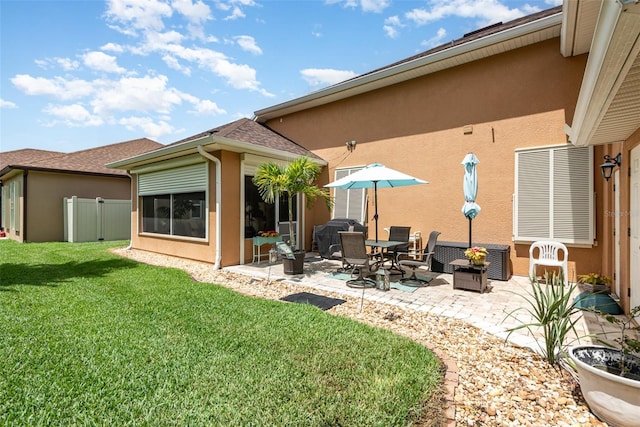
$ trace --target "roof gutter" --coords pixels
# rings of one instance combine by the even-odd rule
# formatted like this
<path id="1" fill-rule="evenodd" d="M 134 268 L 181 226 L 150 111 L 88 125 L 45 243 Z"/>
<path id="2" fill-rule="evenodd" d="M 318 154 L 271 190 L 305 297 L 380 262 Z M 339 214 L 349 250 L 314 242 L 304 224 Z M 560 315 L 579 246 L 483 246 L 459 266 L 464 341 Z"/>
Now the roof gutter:
<path id="1" fill-rule="evenodd" d="M 222 148 L 227 148 L 233 151 L 244 152 L 271 157 L 275 157 L 287 160 L 292 160 L 300 156 L 297 154 L 285 151 L 264 147 L 257 146 L 253 144 L 213 135 L 209 135 L 202 137 L 187 141 L 183 143 L 170 146 L 107 164 L 106 167 L 114 169 L 130 169 L 135 166 L 154 161 L 159 157 L 164 156 L 171 156 L 175 157 L 176 154 L 186 155 L 192 153 L 199 152 L 198 147 L 206 145 L 220 144 Z M 310 159 L 314 162 L 318 163 L 322 166 L 326 166 L 326 161 L 315 159 Z"/>
<path id="2" fill-rule="evenodd" d="M 426 56 L 385 68 L 376 72 L 366 74 L 292 100 L 254 112 L 254 120 L 261 123 L 278 116 L 291 113 L 305 109 L 307 104 L 320 105 L 331 102 L 351 96 L 351 93 L 365 86 L 373 86 L 377 83 L 376 88 L 385 86 L 384 80 L 445 60 L 462 55 L 532 33 L 538 32 L 562 24 L 562 11 L 541 19 L 493 34 L 456 46 L 438 51 Z M 390 84 L 399 83 L 397 78 L 390 80 Z M 412 74 L 407 76 L 405 80 L 416 76 Z"/>
<path id="3" fill-rule="evenodd" d="M 634 61 L 640 52 L 640 8 L 640 4 L 634 1 L 624 0 L 620 1 L 603 1 L 598 19 L 571 127 L 565 124 L 565 130 L 571 143 L 577 146 L 586 146 L 590 145 L 591 140 Z M 626 22 L 624 26 L 620 21 L 624 18 L 623 14 L 635 21 L 633 26 Z"/>
<path id="4" fill-rule="evenodd" d="M 197 149 L 198 153 L 207 159 L 215 163 L 216 177 L 216 192 L 216 251 L 214 267 L 213 266 L 214 271 L 219 269 L 222 257 L 221 246 L 222 242 L 221 233 L 222 226 L 221 203 L 221 161 L 216 157 L 205 151 L 201 145 L 197 145 Z"/>
<path id="5" fill-rule="evenodd" d="M 576 31 L 578 15 L 579 1 L 575 1 L 563 0 L 563 13 L 561 35 L 561 54 L 565 57 L 573 56 L 575 43 Z"/>

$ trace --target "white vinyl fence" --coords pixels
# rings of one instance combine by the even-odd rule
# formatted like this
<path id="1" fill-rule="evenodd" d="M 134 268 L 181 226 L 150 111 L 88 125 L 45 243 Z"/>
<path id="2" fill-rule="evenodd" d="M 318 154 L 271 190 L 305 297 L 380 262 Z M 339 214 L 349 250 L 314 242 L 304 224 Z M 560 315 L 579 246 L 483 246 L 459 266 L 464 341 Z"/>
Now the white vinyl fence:
<path id="1" fill-rule="evenodd" d="M 130 239 L 131 225 L 131 200 L 106 200 L 99 197 L 95 199 L 85 199 L 74 196 L 69 198 L 65 197 L 63 202 L 64 210 L 64 240 L 70 242 L 79 242 L 121 240 Z"/>

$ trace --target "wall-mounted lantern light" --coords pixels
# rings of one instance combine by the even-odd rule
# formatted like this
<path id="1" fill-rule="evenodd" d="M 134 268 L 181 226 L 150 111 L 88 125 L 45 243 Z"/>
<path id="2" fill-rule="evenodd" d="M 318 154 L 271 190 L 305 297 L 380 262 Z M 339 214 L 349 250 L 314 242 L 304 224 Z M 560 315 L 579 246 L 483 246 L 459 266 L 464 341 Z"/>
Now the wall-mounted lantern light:
<path id="1" fill-rule="evenodd" d="M 349 152 L 353 152 L 354 151 L 356 146 L 356 141 L 354 140 L 350 140 L 352 141 L 347 141 L 346 144 L 347 148 Z"/>
<path id="2" fill-rule="evenodd" d="M 621 153 L 619 153 L 614 157 L 607 155 L 604 156 L 605 163 L 600 166 L 602 171 L 603 176 L 607 182 L 611 178 L 614 168 L 621 165 Z"/>

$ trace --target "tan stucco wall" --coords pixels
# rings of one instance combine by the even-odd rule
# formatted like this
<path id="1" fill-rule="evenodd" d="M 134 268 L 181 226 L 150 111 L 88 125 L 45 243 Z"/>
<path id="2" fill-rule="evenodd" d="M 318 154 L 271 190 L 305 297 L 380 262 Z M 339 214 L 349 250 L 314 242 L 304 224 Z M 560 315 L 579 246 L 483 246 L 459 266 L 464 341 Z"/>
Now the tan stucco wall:
<path id="1" fill-rule="evenodd" d="M 27 173 L 26 184 L 22 186 L 23 199 L 21 209 L 22 220 L 20 236 L 15 236 L 11 230 L 7 236 L 20 241 L 24 240 L 32 242 L 62 241 L 64 237 L 64 226 L 63 201 L 64 197 L 94 198 L 101 197 L 105 199 L 117 199 L 128 200 L 130 196 L 130 186 L 128 177 L 118 178 L 86 175 L 45 172 L 32 170 Z M 3 184 L 8 186 L 8 181 Z M 22 180 L 22 176 L 16 179 Z"/>
<path id="2" fill-rule="evenodd" d="M 214 162 L 209 161 L 208 228 L 208 239 L 197 239 L 147 234 L 140 233 L 141 229 L 137 213 L 139 200 L 135 197 L 132 206 L 132 244 L 133 248 L 212 263 L 216 263 L 216 223 L 219 214 L 216 210 L 216 167 Z M 240 193 L 240 155 L 236 153 L 218 151 L 211 154 L 221 160 L 221 182 L 222 188 L 220 205 L 222 210 L 221 219 L 221 233 L 222 245 L 220 253 L 220 267 L 240 264 L 240 207 L 238 197 Z M 132 182 L 132 194 L 137 194 L 135 178 Z"/>
<path id="3" fill-rule="evenodd" d="M 560 53 L 558 38 L 338 102 L 271 120 L 266 125 L 312 150 L 330 163 L 325 182 L 333 180 L 335 168 L 364 165 L 377 162 L 429 181 L 428 185 L 378 190 L 379 231 L 392 225 L 410 225 L 413 231 L 422 231 L 424 235 L 435 229 L 442 232 L 439 240 L 468 242 L 468 222 L 461 212 L 463 201 L 462 186 L 463 168 L 460 163 L 467 152 L 473 151 L 481 161 L 478 166 L 479 190 L 477 201 L 483 210 L 473 222 L 473 242 L 511 245 L 512 273 L 526 276 L 528 267 L 528 245 L 513 245 L 512 238 L 515 150 L 519 148 L 563 144 L 567 141 L 563 126 L 571 120 L 587 56 L 564 58 Z M 589 250 L 571 249 L 572 271 L 593 270 L 592 261 L 600 258 L 599 247 Z M 330 217 L 317 206 L 312 217 L 315 223 L 323 223 Z M 350 140 L 357 140 L 356 149 L 349 154 L 344 143 Z M 369 219 L 373 216 L 372 195 L 369 196 Z M 467 125 L 472 125 L 472 133 L 464 134 Z"/>

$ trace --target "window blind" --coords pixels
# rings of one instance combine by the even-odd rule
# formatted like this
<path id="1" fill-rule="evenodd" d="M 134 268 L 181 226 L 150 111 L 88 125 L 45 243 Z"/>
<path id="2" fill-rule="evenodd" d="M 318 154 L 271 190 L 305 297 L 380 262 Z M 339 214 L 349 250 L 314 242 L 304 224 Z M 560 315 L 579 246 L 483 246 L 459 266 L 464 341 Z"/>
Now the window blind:
<path id="1" fill-rule="evenodd" d="M 522 150 L 516 152 L 516 181 L 514 215 L 514 241 L 531 241 L 547 239 L 557 240 L 565 243 L 584 244 L 592 244 L 594 239 L 593 156 L 591 147 L 574 147 L 563 146 Z"/>
<path id="2" fill-rule="evenodd" d="M 177 193 L 187 193 L 207 190 L 208 178 L 208 172 L 207 163 L 198 163 L 190 165 L 152 172 L 138 174 L 138 196 Z"/>

